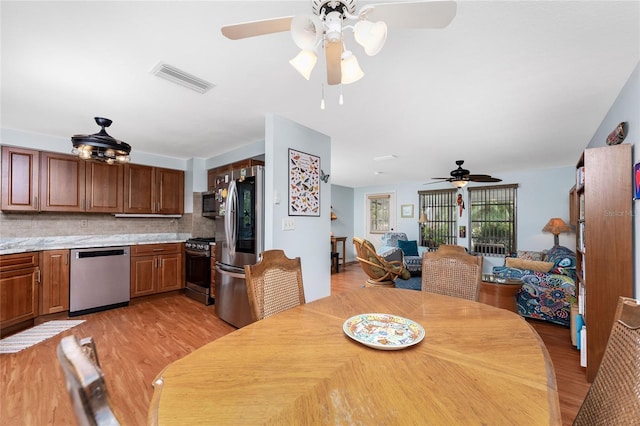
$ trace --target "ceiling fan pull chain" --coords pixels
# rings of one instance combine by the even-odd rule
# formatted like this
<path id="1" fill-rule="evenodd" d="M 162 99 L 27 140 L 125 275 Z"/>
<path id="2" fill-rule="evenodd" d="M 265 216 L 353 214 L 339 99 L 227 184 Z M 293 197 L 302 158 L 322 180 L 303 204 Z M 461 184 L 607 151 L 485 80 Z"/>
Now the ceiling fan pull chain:
<path id="1" fill-rule="evenodd" d="M 344 101 L 343 100 L 343 85 L 341 82 L 340 87 L 339 104 L 339 105 L 343 105 Z"/>
<path id="2" fill-rule="evenodd" d="M 321 110 L 325 110 L 325 106 L 324 91 L 324 83 L 321 83 L 321 95 L 322 95 L 321 99 L 320 108 Z"/>

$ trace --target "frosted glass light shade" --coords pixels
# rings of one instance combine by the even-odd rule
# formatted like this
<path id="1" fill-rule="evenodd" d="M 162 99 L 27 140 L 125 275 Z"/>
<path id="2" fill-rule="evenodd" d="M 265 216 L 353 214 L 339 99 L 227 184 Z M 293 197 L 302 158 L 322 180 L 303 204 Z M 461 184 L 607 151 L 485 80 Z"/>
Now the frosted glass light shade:
<path id="1" fill-rule="evenodd" d="M 341 84 L 349 84 L 357 81 L 362 78 L 364 74 L 358 63 L 357 58 L 353 55 L 351 51 L 346 51 L 342 53 L 341 62 Z"/>
<path id="2" fill-rule="evenodd" d="M 317 55 L 313 51 L 309 50 L 302 50 L 297 56 L 289 61 L 289 62 L 305 79 L 309 80 L 312 71 L 316 64 L 317 60 Z"/>
<path id="3" fill-rule="evenodd" d="M 455 180 L 451 181 L 452 185 L 458 188 L 461 188 L 467 185 L 468 181 L 466 180 Z"/>
<path id="4" fill-rule="evenodd" d="M 354 28 L 354 35 L 356 42 L 363 47 L 367 55 L 373 56 L 380 52 L 386 41 L 387 33 L 387 24 L 381 21 L 375 23 L 368 21 L 359 21 Z"/>

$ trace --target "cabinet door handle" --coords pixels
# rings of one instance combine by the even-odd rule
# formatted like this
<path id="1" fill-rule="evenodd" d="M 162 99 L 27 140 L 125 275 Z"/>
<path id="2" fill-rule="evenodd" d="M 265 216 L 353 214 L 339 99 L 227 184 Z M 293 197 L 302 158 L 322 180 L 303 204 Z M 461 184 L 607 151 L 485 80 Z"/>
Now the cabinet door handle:
<path id="1" fill-rule="evenodd" d="M 41 283 L 41 273 L 40 269 L 37 269 L 37 275 L 36 279 L 37 283 Z"/>
<path id="2" fill-rule="evenodd" d="M 34 206 L 37 211 L 39 209 L 38 202 L 38 197 L 36 196 L 34 196 Z"/>
<path id="3" fill-rule="evenodd" d="M 65 256 L 65 265 L 68 265 L 69 263 L 69 253 L 66 253 Z"/>
<path id="4" fill-rule="evenodd" d="M 83 198 L 81 204 L 82 206 L 82 210 L 85 210 L 85 201 Z"/>

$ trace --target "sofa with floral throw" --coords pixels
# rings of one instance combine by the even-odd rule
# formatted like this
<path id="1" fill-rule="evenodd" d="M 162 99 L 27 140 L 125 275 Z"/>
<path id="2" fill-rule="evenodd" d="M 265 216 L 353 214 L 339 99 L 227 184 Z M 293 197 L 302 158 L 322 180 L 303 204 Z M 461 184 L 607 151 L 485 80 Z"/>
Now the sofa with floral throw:
<path id="1" fill-rule="evenodd" d="M 550 250 L 541 252 L 519 251 L 516 257 L 505 257 L 505 266 L 497 266 L 493 268 L 493 274 L 498 277 L 522 280 L 523 286 L 515 295 L 518 311 L 521 316 L 547 321 L 569 327 L 570 323 L 570 306 L 576 295 L 575 279 L 576 275 L 576 259 L 574 251 L 562 246 L 553 246 Z"/>

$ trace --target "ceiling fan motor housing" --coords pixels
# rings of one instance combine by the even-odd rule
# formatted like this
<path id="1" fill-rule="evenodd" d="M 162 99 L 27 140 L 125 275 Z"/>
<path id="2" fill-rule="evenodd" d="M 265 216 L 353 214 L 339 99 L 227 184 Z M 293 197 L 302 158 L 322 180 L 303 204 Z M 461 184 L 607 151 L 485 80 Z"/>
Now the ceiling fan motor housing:
<path id="1" fill-rule="evenodd" d="M 328 16 L 332 12 L 338 12 L 343 20 L 345 18 L 344 11 L 352 15 L 355 13 L 356 5 L 356 0 L 312 0 L 312 7 L 313 13 L 320 17 L 324 16 Z"/>

